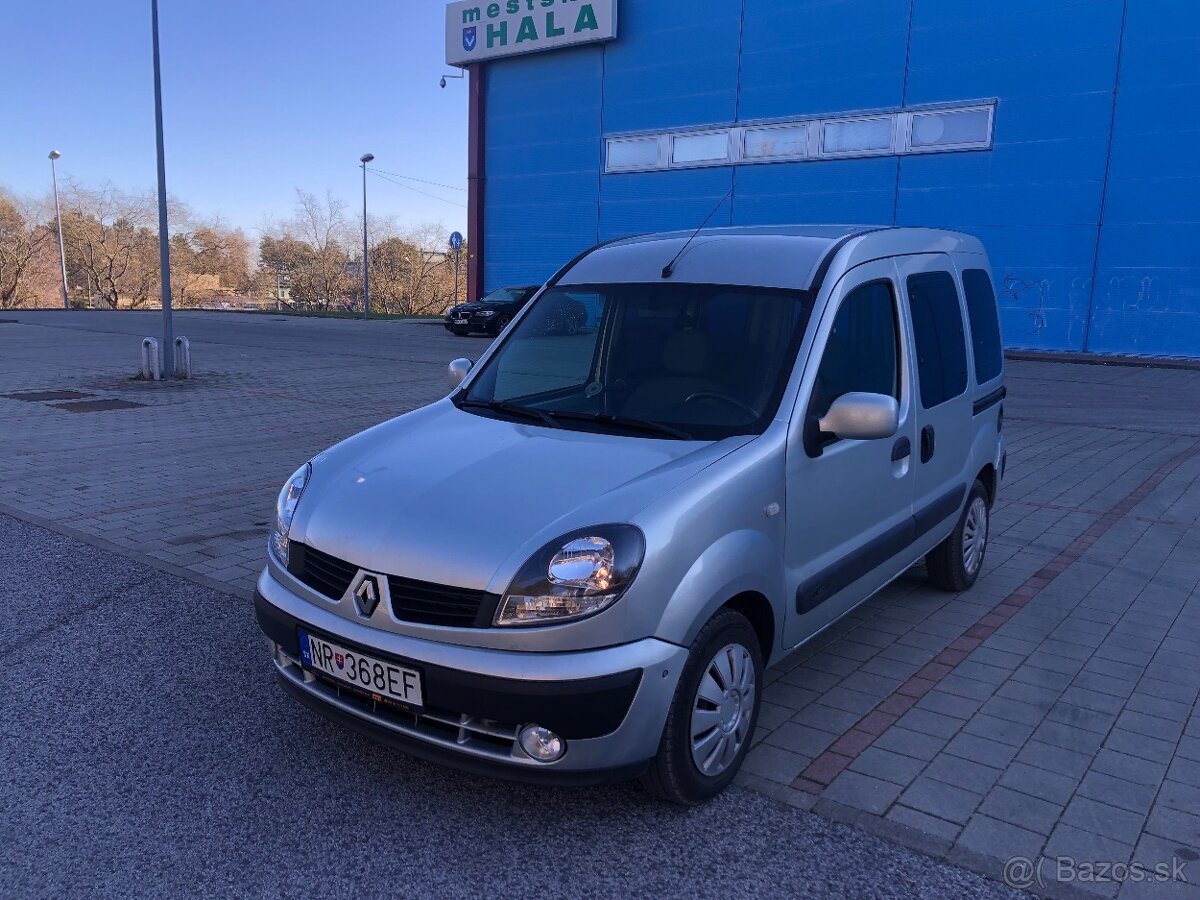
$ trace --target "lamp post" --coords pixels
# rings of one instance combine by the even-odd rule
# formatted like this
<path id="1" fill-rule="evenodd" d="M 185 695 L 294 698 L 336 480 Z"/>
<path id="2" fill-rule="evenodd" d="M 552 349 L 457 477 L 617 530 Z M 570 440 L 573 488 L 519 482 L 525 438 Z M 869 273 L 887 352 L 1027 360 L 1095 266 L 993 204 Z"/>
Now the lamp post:
<path id="1" fill-rule="evenodd" d="M 363 310 L 363 319 L 369 318 L 370 309 L 369 296 L 369 268 L 368 245 L 367 200 L 367 190 L 366 167 L 368 163 L 374 160 L 373 154 L 368 153 L 359 158 L 362 165 L 363 193 L 363 245 L 362 270 L 364 297 Z"/>
<path id="2" fill-rule="evenodd" d="M 169 379 L 173 376 L 173 330 L 171 296 L 169 243 L 161 87 L 159 43 L 158 0 L 151 0 L 153 49 L 153 63 L 156 133 L 159 239 L 161 278 L 161 301 L 163 316 L 163 341 L 162 350 L 164 378 Z"/>
<path id="3" fill-rule="evenodd" d="M 65 264 L 65 256 L 61 217 L 61 209 L 57 185 L 55 161 L 61 157 L 61 152 L 52 149 L 48 156 L 51 162 L 53 188 L 56 212 L 57 234 L 59 247 L 62 284 L 62 295 L 64 309 L 69 309 L 67 278 Z"/>

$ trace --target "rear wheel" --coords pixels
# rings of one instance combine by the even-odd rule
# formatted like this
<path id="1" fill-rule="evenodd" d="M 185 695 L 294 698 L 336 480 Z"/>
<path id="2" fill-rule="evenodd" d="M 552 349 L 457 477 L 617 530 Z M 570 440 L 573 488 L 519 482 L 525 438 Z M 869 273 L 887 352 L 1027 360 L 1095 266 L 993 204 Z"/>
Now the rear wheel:
<path id="1" fill-rule="evenodd" d="M 935 586 L 947 591 L 960 592 L 970 588 L 975 582 L 981 572 L 989 536 L 990 512 L 986 488 L 977 480 L 973 485 L 957 524 L 952 534 L 926 556 L 926 566 L 930 579 Z"/>
<path id="2" fill-rule="evenodd" d="M 659 751 L 641 780 L 645 787 L 662 798 L 681 805 L 696 805 L 714 797 L 732 782 L 750 748 L 759 711 L 763 665 L 757 634 L 747 619 L 733 610 L 722 609 L 706 624 L 693 643 L 665 724 Z"/>

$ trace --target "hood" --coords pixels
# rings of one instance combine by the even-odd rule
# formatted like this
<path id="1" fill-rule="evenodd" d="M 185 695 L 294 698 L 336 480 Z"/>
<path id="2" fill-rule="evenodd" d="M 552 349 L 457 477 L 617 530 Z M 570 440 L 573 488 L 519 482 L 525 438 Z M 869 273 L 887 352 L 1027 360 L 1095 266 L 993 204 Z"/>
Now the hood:
<path id="1" fill-rule="evenodd" d="M 469 313 L 476 312 L 487 309 L 494 309 L 501 306 L 511 305 L 505 302 L 471 302 L 452 307 L 451 312 L 465 312 Z"/>
<path id="2" fill-rule="evenodd" d="M 437 583 L 501 593 L 518 566 L 546 542 L 576 527 L 629 520 L 642 508 L 749 440 L 746 436 L 717 442 L 690 442 L 578 432 L 490 419 L 462 411 L 446 400 L 374 427 L 318 456 L 293 524 L 292 537 L 369 570 Z"/>

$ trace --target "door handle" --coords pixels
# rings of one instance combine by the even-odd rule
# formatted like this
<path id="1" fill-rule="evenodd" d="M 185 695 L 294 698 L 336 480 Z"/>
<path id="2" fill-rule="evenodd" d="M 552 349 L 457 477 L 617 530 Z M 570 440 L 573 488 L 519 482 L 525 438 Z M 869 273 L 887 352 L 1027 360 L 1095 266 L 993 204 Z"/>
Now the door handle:
<path id="1" fill-rule="evenodd" d="M 935 435 L 933 427 L 927 425 L 922 428 L 921 435 L 921 463 L 927 463 L 931 459 L 935 451 Z"/>
<path id="2" fill-rule="evenodd" d="M 891 459 L 892 462 L 898 462 L 911 456 L 911 443 L 908 437 L 902 437 L 893 444 Z"/>

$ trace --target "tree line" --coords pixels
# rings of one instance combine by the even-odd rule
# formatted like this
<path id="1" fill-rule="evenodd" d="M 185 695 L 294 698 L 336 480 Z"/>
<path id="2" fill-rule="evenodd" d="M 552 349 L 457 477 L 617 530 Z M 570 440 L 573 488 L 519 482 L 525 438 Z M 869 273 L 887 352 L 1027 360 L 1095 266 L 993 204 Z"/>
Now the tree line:
<path id="1" fill-rule="evenodd" d="M 329 194 L 322 198 L 298 190 L 292 217 L 263 225 L 257 245 L 240 229 L 197 216 L 186 204 L 171 199 L 168 206 L 172 300 L 178 307 L 229 306 L 290 307 L 299 309 L 356 311 L 362 309 L 362 221 L 348 215 L 346 204 Z M 124 191 L 110 184 L 95 188 L 68 182 L 61 192 L 62 230 L 70 305 L 89 308 L 157 308 L 161 297 L 156 195 Z M 445 251 L 446 230 L 438 223 L 402 229 L 393 219 L 369 217 L 368 260 L 372 312 L 437 315 L 454 301 L 455 265 L 459 265 L 459 297 L 465 297 L 465 248 L 458 257 Z M 62 305 L 56 217 L 52 198 L 23 197 L 0 188 L 0 309 L 57 307 Z"/>

